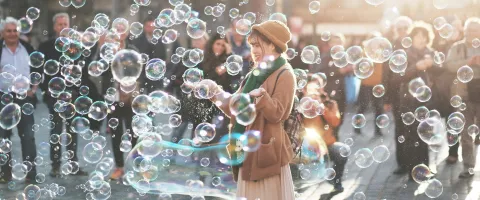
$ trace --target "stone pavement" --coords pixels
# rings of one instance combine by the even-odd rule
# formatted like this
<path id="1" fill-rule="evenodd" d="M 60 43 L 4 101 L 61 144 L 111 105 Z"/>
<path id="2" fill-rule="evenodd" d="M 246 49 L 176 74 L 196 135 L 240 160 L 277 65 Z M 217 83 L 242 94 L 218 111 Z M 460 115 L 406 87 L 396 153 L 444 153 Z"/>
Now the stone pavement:
<path id="1" fill-rule="evenodd" d="M 386 145 L 390 151 L 390 156 L 386 162 L 380 164 L 376 163 L 365 169 L 358 168 L 351 158 L 347 165 L 343 183 L 345 188 L 344 192 L 333 197 L 332 200 L 347 199 L 353 199 L 353 195 L 357 192 L 363 192 L 368 199 L 391 199 L 395 200 L 430 199 L 423 192 L 417 183 L 409 181 L 406 175 L 400 176 L 391 174 L 396 167 L 393 124 L 386 128 L 382 137 L 375 137 L 373 133 L 374 123 L 374 117 L 372 113 L 366 115 L 368 121 L 362 135 L 354 135 L 350 120 L 353 113 L 347 113 L 346 120 L 341 128 L 340 141 L 350 138 L 354 140 L 351 157 L 358 149 L 367 147 L 371 149 L 381 144 Z M 480 174 L 468 180 L 461 180 L 457 178 L 462 168 L 462 164 L 446 165 L 444 160 L 447 155 L 448 147 L 445 143 L 438 153 L 431 153 L 431 166 L 438 170 L 436 177 L 443 185 L 443 193 L 438 199 L 451 200 L 453 194 L 457 194 L 459 199 L 480 199 Z M 46 182 L 37 185 L 42 188 L 51 183 L 66 187 L 66 195 L 54 197 L 56 199 L 85 199 L 86 192 L 79 187 L 87 181 L 88 176 L 66 176 L 59 178 L 52 178 L 48 175 L 50 171 L 49 156 L 44 156 L 44 165 L 37 167 L 37 172 L 46 174 Z M 110 199 L 158 199 L 158 195 L 148 194 L 141 196 L 131 187 L 125 186 L 120 182 L 110 181 L 112 193 Z M 330 199 L 328 194 L 333 187 L 325 182 L 320 184 L 298 190 L 300 199 Z M 22 193 L 26 185 L 23 181 L 17 181 L 13 184 L 0 184 L 0 199 L 15 199 L 17 195 Z M 95 170 L 95 165 L 86 163 L 82 158 L 82 150 L 87 141 L 80 137 L 78 150 L 81 167 L 88 172 Z M 45 104 L 40 102 L 34 114 L 37 123 L 49 114 Z M 21 154 L 19 137 L 16 132 L 12 138 L 13 146 L 13 158 L 19 160 Z M 49 132 L 44 126 L 36 134 L 36 144 L 49 140 Z M 174 195 L 172 199 L 184 199 L 189 200 L 192 198 L 187 196 Z M 107 148 L 111 149 L 111 143 L 110 136 L 106 136 L 104 130 L 101 134 L 107 137 Z M 105 155 L 113 157 L 111 150 L 107 150 Z"/>

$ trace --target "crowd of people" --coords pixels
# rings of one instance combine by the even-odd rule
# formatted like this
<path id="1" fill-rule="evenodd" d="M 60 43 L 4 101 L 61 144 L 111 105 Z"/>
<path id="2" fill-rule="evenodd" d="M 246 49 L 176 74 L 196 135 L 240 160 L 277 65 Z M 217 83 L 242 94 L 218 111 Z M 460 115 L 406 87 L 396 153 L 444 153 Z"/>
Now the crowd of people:
<path id="1" fill-rule="evenodd" d="M 370 104 L 374 108 L 376 117 L 391 111 L 395 125 L 396 157 L 398 168 L 394 173 L 407 174 L 418 164 L 429 164 L 428 144 L 422 141 L 417 133 L 418 121 L 406 124 L 402 118 L 403 114 L 424 106 L 431 110 L 438 110 L 442 118 L 447 118 L 449 114 L 455 111 L 450 104 L 450 98 L 458 94 L 466 105 L 466 109 L 462 110 L 465 120 L 465 126 L 475 124 L 480 117 L 480 97 L 476 88 L 480 88 L 480 49 L 471 44 L 473 40 L 480 37 L 480 18 L 469 18 L 463 23 L 455 17 L 449 18 L 455 29 L 453 35 L 447 39 L 439 37 L 430 24 L 423 22 L 413 22 L 410 18 L 403 16 L 398 18 L 392 26 L 391 33 L 374 32 L 366 36 L 364 42 L 376 37 L 384 37 L 389 39 L 395 50 L 404 49 L 408 63 L 404 72 L 400 74 L 391 72 L 388 63 L 375 63 L 373 75 L 362 79 L 355 113 L 366 113 Z M 204 60 L 196 66 L 203 71 L 203 78 L 215 81 L 225 92 L 234 93 L 238 88 L 256 98 L 257 106 L 266 107 L 257 114 L 265 117 L 269 122 L 253 122 L 262 129 L 276 130 L 278 121 L 289 115 L 279 102 L 291 105 L 287 92 L 295 93 L 295 89 L 284 85 L 292 81 L 289 76 L 283 75 L 278 83 L 283 84 L 281 95 L 270 97 L 271 88 L 260 89 L 258 83 L 275 84 L 268 76 L 277 76 L 276 72 L 271 70 L 266 77 L 257 76 L 255 81 L 248 81 L 252 65 L 267 53 L 276 56 L 274 63 L 275 69 L 281 69 L 287 62 L 278 57 L 287 50 L 286 43 L 290 41 L 289 46 L 299 52 L 310 42 L 307 38 L 300 38 L 295 45 L 290 40 L 290 33 L 285 33 L 283 27 L 277 27 L 276 22 L 262 24 L 253 28 L 250 38 L 230 30 L 227 34 L 214 34 L 191 40 L 189 47 L 204 50 Z M 290 61 L 292 68 L 308 71 L 307 83 L 303 90 L 296 92 L 298 97 L 308 96 L 325 104 L 325 114 L 304 120 L 305 127 L 313 129 L 323 137 L 335 166 L 334 191 L 343 192 L 341 181 L 347 158 L 340 155 L 339 149 L 345 144 L 339 142 L 339 131 L 347 111 L 346 91 L 351 87 L 344 81 L 353 75 L 354 64 L 349 64 L 343 68 L 336 67 L 330 52 L 331 48 L 338 45 L 346 47 L 360 44 L 347 44 L 346 38 L 340 33 L 333 33 L 328 41 L 319 43 L 321 51 L 321 64 L 305 64 L 298 55 Z M 147 55 L 150 59 L 159 58 L 166 62 L 166 79 L 152 81 L 143 73 L 137 81 L 136 91 L 143 93 L 162 90 L 176 96 L 182 103 L 180 113 L 183 123 L 172 131 L 172 143 L 184 137 L 193 138 L 192 128 L 203 122 L 214 123 L 218 132 L 213 144 L 230 129 L 244 131 L 246 127 L 235 123 L 229 128 L 231 118 L 226 107 L 217 107 L 214 102 L 197 98 L 192 94 L 182 92 L 183 82 L 182 76 L 187 67 L 171 61 L 172 55 L 181 45 L 177 42 L 167 44 L 151 42 L 154 34 L 154 18 L 146 18 L 143 23 L 143 34 L 132 40 L 128 39 L 128 32 L 119 36 L 120 49 L 130 49 Z M 15 67 L 14 73 L 29 77 L 33 71 L 43 75 L 43 82 L 38 85 L 32 85 L 26 94 L 2 89 L 3 95 L 14 95 L 14 102 L 20 105 L 27 103 L 36 104 L 36 91 L 40 89 L 55 127 L 49 131 L 51 135 L 68 131 L 73 140 L 66 148 L 74 153 L 70 160 L 77 161 L 78 135 L 75 131 L 69 131 L 68 126 L 73 118 L 65 119 L 60 116 L 55 106 L 58 98 L 49 89 L 49 80 L 62 75 L 48 75 L 29 65 L 29 57 L 35 48 L 20 39 L 17 31 L 18 21 L 8 16 L 1 26 L 2 37 L 0 53 L 2 72 L 7 64 Z M 112 135 L 112 144 L 116 167 L 110 179 L 120 179 L 124 174 L 124 157 L 120 147 L 124 133 L 130 134 L 133 147 L 138 139 L 131 131 L 133 113 L 131 108 L 132 94 L 124 92 L 119 84 L 111 81 L 112 77 L 111 68 L 98 77 L 89 76 L 88 67 L 91 62 L 100 60 L 100 49 L 107 38 L 103 35 L 88 55 L 75 62 L 83 66 L 81 85 L 89 88 L 88 96 L 95 101 L 103 99 L 108 90 L 115 89 L 118 93 L 113 104 L 115 108 L 108 116 L 107 121 L 118 118 L 119 124 L 117 128 L 106 127 L 106 132 Z M 461 140 L 450 147 L 447 163 L 457 163 L 459 144 L 462 148 L 464 170 L 459 174 L 460 178 L 473 177 L 475 164 L 477 137 L 464 128 L 460 133 Z M 37 156 L 34 133 L 31 127 L 35 124 L 33 115 L 22 114 L 20 122 L 17 126 L 21 141 L 23 160 L 33 162 Z M 43 42 L 37 49 L 45 55 L 45 60 L 60 60 L 63 54 L 56 49 L 55 43 L 62 30 L 70 27 L 68 13 L 59 13 L 53 17 L 55 37 Z M 242 177 L 238 187 L 241 193 L 261 188 L 260 184 L 267 184 L 281 180 L 269 179 L 258 171 L 269 174 L 263 169 L 245 165 L 235 175 Z M 432 101 L 420 102 L 409 93 L 409 82 L 419 77 L 437 94 Z M 61 176 L 61 146 L 57 143 L 51 145 L 50 153 L 52 169 L 50 176 Z M 231 76 L 224 65 L 228 57 L 233 54 L 243 57 L 242 71 L 237 75 Z M 459 68 L 466 65 L 474 70 L 474 78 L 468 83 L 458 82 L 455 78 Z M 71 102 L 80 96 L 78 84 L 65 89 L 71 95 L 61 100 Z M 3 164 L 1 182 L 11 181 L 11 165 Z M 386 92 L 381 98 L 373 96 L 372 91 L 376 85 L 383 85 Z M 103 131 L 102 122 L 90 120 L 92 132 Z M 275 161 L 279 166 L 277 174 L 291 173 L 284 167 L 286 160 Z M 437 52 L 443 52 L 446 56 L 445 62 L 439 63 L 434 61 Z M 35 181 L 36 170 L 34 164 L 25 181 Z M 0 129 L 0 137 L 11 138 L 11 130 Z M 402 41 L 407 37 L 411 38 L 411 47 L 406 48 Z M 326 82 L 314 77 L 318 72 L 326 75 Z M 383 135 L 381 127 L 375 126 L 375 135 L 379 137 Z M 356 126 L 353 131 L 358 134 L 363 134 L 364 130 Z M 75 175 L 88 175 L 81 168 Z M 443 95 L 445 101 L 437 100 Z M 234 21 L 231 30 L 236 30 Z M 253 181 L 262 178 L 264 182 Z M 330 129 L 325 129 L 324 125 L 329 125 Z M 291 155 L 285 151 L 286 158 Z M 1 104 L 0 109 L 6 106 Z"/>

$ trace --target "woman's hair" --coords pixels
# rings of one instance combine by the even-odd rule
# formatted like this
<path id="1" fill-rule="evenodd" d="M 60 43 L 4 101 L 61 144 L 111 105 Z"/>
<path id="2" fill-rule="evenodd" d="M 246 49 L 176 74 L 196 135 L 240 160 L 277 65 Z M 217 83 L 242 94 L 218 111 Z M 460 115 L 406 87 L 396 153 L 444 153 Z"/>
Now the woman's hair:
<path id="1" fill-rule="evenodd" d="M 213 50 L 213 46 L 217 40 L 224 40 L 226 44 L 229 41 L 225 38 L 222 38 L 220 34 L 216 34 L 208 40 L 204 51 L 205 51 L 205 55 L 204 57 L 205 59 L 202 65 L 204 69 L 217 67 L 218 65 L 219 64 L 226 61 L 228 54 L 227 56 L 226 48 L 223 53 L 219 55 L 215 55 L 215 54 Z"/>
<path id="2" fill-rule="evenodd" d="M 275 46 L 275 52 L 282 54 L 283 53 L 282 49 L 274 44 L 264 35 L 257 30 L 253 30 L 249 36 L 248 36 L 247 40 L 250 45 L 252 41 L 254 38 L 257 42 L 261 40 L 262 41 L 268 44 L 271 44 Z M 262 48 L 262 53 L 266 52 L 265 51 L 264 47 L 260 43 L 261 50 Z"/>
<path id="3" fill-rule="evenodd" d="M 413 41 L 413 37 L 420 33 L 426 37 L 427 39 L 427 47 L 431 47 L 433 41 L 435 37 L 435 35 L 434 33 L 431 25 L 426 23 L 422 21 L 416 21 L 411 27 L 409 31 L 408 30 L 408 35 Z"/>

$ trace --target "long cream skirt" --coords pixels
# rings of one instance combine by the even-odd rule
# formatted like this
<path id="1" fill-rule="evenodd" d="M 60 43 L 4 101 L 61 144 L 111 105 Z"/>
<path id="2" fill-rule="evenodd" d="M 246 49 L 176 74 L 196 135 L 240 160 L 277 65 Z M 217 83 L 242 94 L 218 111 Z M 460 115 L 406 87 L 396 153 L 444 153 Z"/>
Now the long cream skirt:
<path id="1" fill-rule="evenodd" d="M 286 166 L 281 167 L 281 174 L 256 181 L 247 181 L 241 180 L 242 175 L 240 170 L 238 178 L 237 189 L 237 197 L 244 197 L 248 200 L 294 200 L 294 190 L 293 181 L 289 165 L 284 165 Z"/>

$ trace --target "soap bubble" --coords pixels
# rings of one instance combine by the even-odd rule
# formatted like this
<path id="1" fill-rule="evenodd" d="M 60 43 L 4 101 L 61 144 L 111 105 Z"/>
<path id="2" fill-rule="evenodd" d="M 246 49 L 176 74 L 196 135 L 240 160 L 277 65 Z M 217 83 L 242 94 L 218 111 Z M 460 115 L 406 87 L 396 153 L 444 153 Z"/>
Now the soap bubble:
<path id="1" fill-rule="evenodd" d="M 427 182 L 428 184 L 427 189 L 426 187 L 425 194 L 430 198 L 436 198 L 440 196 L 443 192 L 443 187 L 442 183 L 438 180 L 436 179 L 432 179 Z"/>
<path id="2" fill-rule="evenodd" d="M 143 24 L 142 24 L 138 22 L 133 22 L 130 26 L 130 34 L 131 34 L 135 36 L 136 36 L 140 35 L 143 31 Z"/>
<path id="3" fill-rule="evenodd" d="M 436 51 L 434 55 L 434 61 L 435 63 L 440 65 L 441 64 L 445 61 L 445 57 L 446 57 L 444 53 L 442 52 L 438 52 Z"/>
<path id="4" fill-rule="evenodd" d="M 301 54 L 301 59 L 304 63 L 308 64 L 312 64 L 319 63 L 320 61 L 320 53 L 319 48 L 313 45 L 309 45 L 305 47 L 304 47 Z"/>
<path id="5" fill-rule="evenodd" d="M 358 167 L 362 168 L 366 168 L 372 165 L 374 161 L 373 157 L 372 152 L 370 149 L 366 148 L 361 148 L 363 149 L 360 149 L 354 154 L 355 158 L 355 163 Z"/>
<path id="6" fill-rule="evenodd" d="M 12 103 L 10 103 L 1 109 L 0 114 L 0 126 L 2 129 L 9 130 L 15 127 L 20 122 L 22 111 L 21 113 L 21 108 L 18 104 Z"/>
<path id="7" fill-rule="evenodd" d="M 83 158 L 87 163 L 97 163 L 102 159 L 103 155 L 103 150 L 99 144 L 93 142 L 89 142 L 91 143 L 86 144 L 82 152 Z"/>
<path id="8" fill-rule="evenodd" d="M 39 68 L 40 67 L 44 64 L 45 58 L 44 54 L 40 52 L 36 51 L 35 51 L 30 54 L 30 56 L 29 65 L 35 68 Z"/>
<path id="9" fill-rule="evenodd" d="M 256 14 L 252 12 L 248 12 L 244 14 L 243 19 L 245 19 L 249 21 L 251 23 L 249 24 L 254 24 L 256 20 Z"/>
<path id="10" fill-rule="evenodd" d="M 439 34 L 442 38 L 447 39 L 451 37 L 453 35 L 454 31 L 455 28 L 451 25 L 450 24 L 446 24 L 442 26 L 438 31 Z"/>
<path id="11" fill-rule="evenodd" d="M 253 152 L 257 151 L 260 147 L 261 143 L 261 135 L 260 131 L 250 130 L 248 131 L 246 131 L 240 139 L 242 141 L 243 149 L 244 151 L 249 152 Z"/>
<path id="12" fill-rule="evenodd" d="M 281 22 L 286 25 L 287 25 L 287 19 L 286 15 L 285 15 L 282 13 L 274 13 L 270 15 L 269 20 L 275 20 Z"/>
<path id="13" fill-rule="evenodd" d="M 238 20 L 235 26 L 236 28 L 236 32 L 241 35 L 248 35 L 251 31 L 252 26 L 252 22 L 246 19 L 241 19 L 239 20 Z"/>
<path id="14" fill-rule="evenodd" d="M 90 128 L 90 122 L 87 118 L 78 116 L 73 119 L 71 123 L 70 128 L 73 132 L 82 134 L 87 132 Z"/>
<path id="15" fill-rule="evenodd" d="M 178 36 L 178 32 L 176 30 L 172 29 L 169 29 L 165 31 L 163 36 L 162 37 L 162 43 L 166 44 L 170 44 L 176 41 Z"/>
<path id="16" fill-rule="evenodd" d="M 428 115 L 429 113 L 429 109 L 424 106 L 421 106 L 417 108 L 414 112 L 415 119 L 420 122 L 423 121 L 429 117 Z"/>
<path id="17" fill-rule="evenodd" d="M 457 72 L 457 78 L 460 82 L 465 83 L 469 82 L 473 79 L 474 75 L 472 68 L 466 65 L 461 67 L 460 67 Z"/>
<path id="18" fill-rule="evenodd" d="M 314 14 L 319 12 L 320 8 L 320 2 L 318 1 L 311 1 L 309 4 L 309 10 L 311 14 Z"/>
<path id="19" fill-rule="evenodd" d="M 142 71 L 141 57 L 139 53 L 133 50 L 124 49 L 119 51 L 118 51 L 113 60 L 111 66 L 113 77 L 115 80 L 123 85 L 128 86 L 135 84 Z"/>
<path id="20" fill-rule="evenodd" d="M 430 170 L 429 167 L 424 164 L 418 164 L 412 169 L 411 174 L 414 181 L 418 183 L 424 183 L 428 181 L 433 175 Z"/>
<path id="21" fill-rule="evenodd" d="M 197 68 L 191 68 L 186 70 L 185 71 L 183 77 L 184 82 L 188 84 L 192 84 L 192 85 L 200 82 L 203 78 L 203 71 Z"/>
<path id="22" fill-rule="evenodd" d="M 341 53 L 345 52 L 345 50 L 343 46 L 339 45 L 336 45 L 334 46 L 330 49 L 330 54 L 333 59 L 339 59 L 343 56 L 345 55 L 341 54 Z"/>
<path id="23" fill-rule="evenodd" d="M 402 39 L 401 43 L 404 48 L 410 48 L 412 45 L 412 39 L 410 37 L 406 37 Z"/>
<path id="24" fill-rule="evenodd" d="M 39 19 L 37 18 L 40 17 L 40 9 L 33 7 L 31 7 L 27 9 L 27 18 L 33 20 Z"/>
<path id="25" fill-rule="evenodd" d="M 346 50 L 347 58 L 348 63 L 353 64 L 358 64 L 361 60 L 363 57 L 363 49 L 359 46 L 353 46 L 351 47 L 350 47 Z"/>
<path id="26" fill-rule="evenodd" d="M 385 0 L 366 0 L 367 3 L 374 6 L 377 6 L 385 2 Z"/>
<path id="27" fill-rule="evenodd" d="M 23 34 L 27 34 L 28 33 L 32 30 L 33 26 L 33 21 L 31 19 L 24 17 L 23 17 L 18 20 L 17 29 L 17 31 Z"/>
<path id="28" fill-rule="evenodd" d="M 112 26 L 111 30 L 115 33 L 118 34 L 122 34 L 126 33 L 129 29 L 129 23 L 127 19 L 123 18 L 116 18 L 112 23 L 111 28 Z"/>
<path id="29" fill-rule="evenodd" d="M 95 120 L 100 121 L 106 118 L 108 113 L 108 108 L 109 110 L 107 103 L 103 101 L 96 101 L 91 105 L 89 110 L 88 115 L 90 118 Z"/>
<path id="30" fill-rule="evenodd" d="M 384 145 L 378 145 L 380 146 L 375 147 L 372 152 L 373 158 L 374 161 L 378 163 L 382 163 L 386 161 L 389 157 L 390 156 L 390 152 L 388 148 Z"/>
<path id="31" fill-rule="evenodd" d="M 433 24 L 434 28 L 437 30 L 438 30 L 444 26 L 444 25 L 448 23 L 446 19 L 443 17 L 438 17 L 434 19 Z"/>
<path id="32" fill-rule="evenodd" d="M 146 115 L 150 112 L 149 109 L 149 104 L 151 104 L 151 98 L 147 95 L 137 95 L 132 101 L 131 106 L 134 113 L 138 115 Z"/>
<path id="33" fill-rule="evenodd" d="M 379 85 L 375 85 L 372 90 L 373 96 L 376 96 L 374 97 L 378 98 L 382 97 L 385 93 L 385 87 L 381 84 L 377 84 Z"/>
<path id="34" fill-rule="evenodd" d="M 206 31 L 206 23 L 203 21 L 197 18 L 196 19 L 190 20 L 187 25 L 187 30 L 186 28 L 187 33 L 191 38 L 196 39 L 202 38 L 205 35 Z"/>
<path id="35" fill-rule="evenodd" d="M 236 93 L 238 94 L 235 94 L 231 97 L 229 105 L 230 107 L 230 112 L 235 116 L 238 114 L 247 107 L 250 103 L 251 102 L 250 97 L 248 94 L 240 93 Z"/>
<path id="36" fill-rule="evenodd" d="M 46 61 L 44 65 L 44 73 L 48 75 L 53 76 L 58 73 L 60 69 L 60 65 L 58 61 L 49 59 L 51 60 Z"/>
<path id="37" fill-rule="evenodd" d="M 230 18 L 234 19 L 238 17 L 240 12 L 237 8 L 231 8 L 229 12 L 229 14 Z"/>
<path id="38" fill-rule="evenodd" d="M 435 8 L 439 9 L 443 9 L 447 8 L 449 4 L 449 0 L 433 0 L 433 4 Z"/>
<path id="39" fill-rule="evenodd" d="M 358 64 L 354 66 L 354 73 L 356 77 L 360 79 L 364 79 L 369 77 L 373 74 L 374 70 L 374 66 L 373 62 L 369 59 L 365 58 L 363 58 Z"/>
<path id="40" fill-rule="evenodd" d="M 194 134 L 195 138 L 200 138 L 200 141 L 203 142 L 209 142 L 214 139 L 216 133 L 214 125 L 213 125 L 209 123 L 200 123 L 195 129 Z"/>
<path id="41" fill-rule="evenodd" d="M 382 63 L 386 61 L 390 58 L 391 53 L 393 52 L 393 48 L 391 42 L 390 44 L 389 40 L 383 37 L 376 37 L 369 40 L 365 43 L 364 49 L 366 56 L 372 60 L 372 62 L 378 63 Z"/>
<path id="42" fill-rule="evenodd" d="M 438 126 L 442 126 L 443 128 L 443 124 L 437 119 L 433 118 L 428 118 L 420 122 L 417 128 L 417 132 L 420 138 L 423 141 L 428 144 L 431 144 L 432 140 L 433 137 L 437 137 L 441 135 L 439 134 L 443 134 L 437 129 Z"/>
<path id="43" fill-rule="evenodd" d="M 377 127 L 381 128 L 385 128 L 389 126 L 390 120 L 387 114 L 382 114 L 378 116 L 377 115 L 376 122 Z"/>

